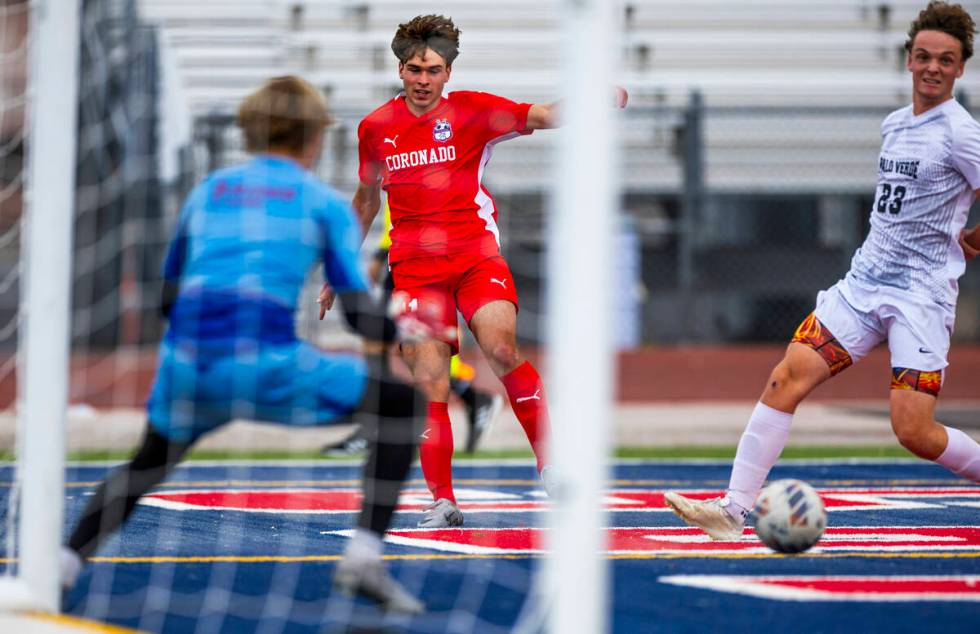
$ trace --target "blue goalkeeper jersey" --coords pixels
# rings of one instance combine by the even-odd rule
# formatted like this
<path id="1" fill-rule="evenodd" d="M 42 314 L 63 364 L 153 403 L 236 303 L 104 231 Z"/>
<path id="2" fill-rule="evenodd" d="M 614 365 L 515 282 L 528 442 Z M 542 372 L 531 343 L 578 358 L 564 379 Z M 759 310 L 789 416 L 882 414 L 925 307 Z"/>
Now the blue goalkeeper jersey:
<path id="1" fill-rule="evenodd" d="M 358 261 L 361 232 L 348 202 L 297 163 L 286 158 L 261 155 L 243 164 L 214 172 L 192 191 L 184 206 L 164 264 L 164 278 L 179 283 L 179 292 L 171 312 L 167 337 L 171 340 L 193 339 L 200 344 L 232 344 L 235 340 L 250 339 L 274 344 L 295 341 L 294 313 L 306 275 L 315 263 L 322 260 L 326 278 L 337 292 L 368 290 L 367 283 Z"/>

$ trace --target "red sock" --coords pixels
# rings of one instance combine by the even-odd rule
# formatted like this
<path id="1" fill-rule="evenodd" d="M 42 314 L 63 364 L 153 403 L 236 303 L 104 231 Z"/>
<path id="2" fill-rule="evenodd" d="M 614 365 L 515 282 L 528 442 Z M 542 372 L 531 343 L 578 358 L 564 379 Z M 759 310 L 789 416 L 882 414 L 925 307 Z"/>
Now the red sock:
<path id="1" fill-rule="evenodd" d="M 452 483 L 452 459 L 454 444 L 447 403 L 431 401 L 428 404 L 427 428 L 423 434 L 419 453 L 421 467 L 428 487 L 435 499 L 446 498 L 456 504 Z"/>
<path id="2" fill-rule="evenodd" d="M 548 441 L 550 427 L 547 405 L 540 376 L 536 370 L 529 362 L 525 362 L 501 378 L 514 412 L 526 434 L 536 457 L 538 472 L 546 465 L 545 446 Z"/>

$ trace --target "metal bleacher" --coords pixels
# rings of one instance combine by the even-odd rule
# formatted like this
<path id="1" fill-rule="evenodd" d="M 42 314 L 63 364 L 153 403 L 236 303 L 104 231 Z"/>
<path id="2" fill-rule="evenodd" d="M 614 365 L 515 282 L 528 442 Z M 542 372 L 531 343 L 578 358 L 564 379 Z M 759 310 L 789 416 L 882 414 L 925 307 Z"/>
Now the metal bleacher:
<path id="1" fill-rule="evenodd" d="M 676 128 L 693 90 L 701 93 L 706 108 L 726 110 L 727 115 L 709 117 L 705 127 L 708 183 L 729 189 L 813 189 L 858 190 L 866 186 L 867 170 L 858 169 L 878 147 L 878 122 L 884 112 L 908 103 L 909 79 L 904 63 L 905 30 L 924 0 L 764 0 L 630 0 L 622 3 L 619 80 L 632 94 L 622 129 L 626 187 L 638 191 L 677 191 L 682 179 L 676 160 Z M 559 95 L 561 1 L 496 0 L 490 9 L 484 0 L 207 0 L 141 0 L 143 20 L 160 26 L 176 58 L 192 114 L 232 113 L 241 97 L 268 76 L 289 72 L 303 75 L 325 91 L 333 108 L 347 124 L 335 133 L 352 143 L 354 122 L 399 90 L 395 60 L 388 46 L 398 24 L 421 12 L 450 14 L 462 31 L 460 56 L 454 66 L 450 89 L 481 89 L 524 101 L 547 102 Z M 489 178 L 497 189 L 516 192 L 541 190 L 546 180 L 553 135 L 537 135 L 498 148 Z M 750 111 L 766 107 L 795 109 L 854 108 L 867 110 L 823 122 L 802 112 L 764 121 Z M 967 73 L 958 84 L 965 93 L 980 95 L 980 73 Z M 340 186 L 353 186 L 351 165 L 331 166 Z M 821 168 L 791 171 L 790 166 L 802 161 Z"/>
<path id="2" fill-rule="evenodd" d="M 883 113 L 907 103 L 910 88 L 903 47 L 907 27 L 924 0 L 746 0 L 633 0 L 622 3 L 619 79 L 631 92 L 631 107 L 621 128 L 626 186 L 634 191 L 677 191 L 683 178 L 676 160 L 676 129 L 693 90 L 701 93 L 706 108 L 725 112 L 705 122 L 708 185 L 734 190 L 822 189 L 856 191 L 867 186 L 867 158 L 878 150 L 878 123 Z M 177 59 L 193 114 L 232 113 L 240 98 L 271 74 L 300 73 L 325 90 L 334 109 L 349 124 L 337 132 L 352 144 L 352 123 L 398 91 L 399 83 L 389 41 L 398 24 L 421 12 L 450 14 L 462 31 L 461 54 L 454 66 L 450 89 L 481 89 L 524 101 L 547 102 L 559 95 L 561 1 L 496 0 L 489 9 L 484 0 L 421 1 L 413 0 L 141 0 L 143 20 L 160 26 Z M 489 177 L 498 190 L 518 192 L 542 189 L 552 151 L 550 135 L 542 134 L 498 147 Z M 980 95 L 980 73 L 967 73 L 958 84 L 967 95 Z M 804 111 L 823 108 L 864 109 L 832 120 Z M 350 165 L 331 166 L 341 186 L 352 185 Z M 798 110 L 763 119 L 752 112 L 760 107 Z M 792 169 L 801 161 L 818 169 Z"/>
<path id="3" fill-rule="evenodd" d="M 397 0 L 141 0 L 143 20 L 160 26 L 176 55 L 192 113 L 231 112 L 238 100 L 265 77 L 286 72 L 301 73 L 326 91 L 335 110 L 364 114 L 397 90 L 396 63 L 388 47 L 397 24 L 420 12 L 450 14 L 463 31 L 461 51 L 450 87 L 456 89 L 477 88 L 528 101 L 550 101 L 559 91 L 561 3 L 557 0 L 496 0 L 491 8 L 482 0 L 428 2 Z M 834 105 L 898 107 L 908 99 L 908 78 L 903 66 L 904 30 L 923 2 L 906 0 L 751 0 L 735 3 L 725 0 L 635 0 L 623 2 L 620 81 L 630 89 L 634 106 L 684 104 L 693 89 L 703 93 L 707 106 L 811 106 Z M 979 92 L 980 83 L 968 73 L 960 82 L 968 93 Z"/>
<path id="4" fill-rule="evenodd" d="M 730 268 L 768 270 L 764 283 L 776 302 L 806 303 L 848 257 L 860 239 L 867 198 L 873 194 L 882 116 L 910 101 L 910 84 L 904 50 L 907 27 L 927 0 L 626 0 L 620 4 L 619 66 L 613 74 L 629 90 L 631 107 L 621 115 L 619 146 L 625 210 L 643 237 L 643 284 L 656 292 L 645 306 L 646 339 L 767 337 L 790 326 L 775 319 L 754 327 L 752 315 L 773 313 L 753 295 L 762 292 L 730 277 Z M 144 21 L 159 26 L 175 56 L 191 112 L 200 119 L 216 112 L 228 118 L 241 98 L 271 74 L 297 73 L 323 89 L 341 122 L 330 134 L 321 172 L 335 187 L 352 190 L 356 176 L 355 123 L 401 87 L 390 42 L 398 24 L 422 13 L 451 15 L 463 34 L 449 89 L 480 89 L 522 101 L 547 102 L 560 96 L 562 0 L 173 0 L 139 0 Z M 528 260 L 535 271 L 542 233 L 543 193 L 549 189 L 555 134 L 540 133 L 498 146 L 485 182 L 507 213 L 500 217 L 512 261 Z M 786 246 L 783 233 L 763 245 L 753 227 L 791 217 L 798 226 L 779 229 L 822 236 L 811 244 Z M 700 161 L 689 161 L 687 142 L 695 91 L 700 95 Z M 967 96 L 980 101 L 980 73 L 974 60 L 956 86 Z M 523 280 L 524 308 L 534 307 L 538 279 Z M 236 143 L 233 129 L 220 132 L 227 148 Z M 980 16 L 977 0 L 963 4 Z M 582 76 L 582 90 L 596 83 Z M 713 261 L 725 270 L 709 270 Z M 713 255 L 724 252 L 724 265 Z"/>

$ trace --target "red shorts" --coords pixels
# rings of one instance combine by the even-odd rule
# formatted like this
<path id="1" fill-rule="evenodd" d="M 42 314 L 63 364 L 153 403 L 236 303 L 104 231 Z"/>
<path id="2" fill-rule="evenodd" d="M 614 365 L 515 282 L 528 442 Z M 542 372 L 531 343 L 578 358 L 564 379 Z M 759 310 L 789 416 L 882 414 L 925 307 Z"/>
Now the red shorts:
<path id="1" fill-rule="evenodd" d="M 396 262 L 390 267 L 395 291 L 407 293 L 410 298 L 417 298 L 421 301 L 442 301 L 443 322 L 446 326 L 453 327 L 457 325 L 456 310 L 460 312 L 468 325 L 477 310 L 488 303 L 499 300 L 508 301 L 518 308 L 518 299 L 512 276 L 506 261 L 499 255 L 488 257 L 482 254 L 456 254 L 451 256 L 439 256 L 409 259 Z M 444 342 L 449 344 L 455 355 L 459 350 L 459 343 L 457 339 Z"/>

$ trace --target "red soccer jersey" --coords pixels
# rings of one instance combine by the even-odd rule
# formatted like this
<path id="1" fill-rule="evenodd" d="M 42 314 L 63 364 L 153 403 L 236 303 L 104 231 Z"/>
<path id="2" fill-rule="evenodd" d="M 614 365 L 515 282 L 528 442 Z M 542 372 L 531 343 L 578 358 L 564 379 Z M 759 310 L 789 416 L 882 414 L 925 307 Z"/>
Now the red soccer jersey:
<path id="1" fill-rule="evenodd" d="M 517 103 L 488 93 L 459 91 L 448 93 L 434 110 L 419 117 L 411 113 L 401 95 L 384 104 L 366 117 L 359 126 L 359 178 L 365 185 L 380 182 L 388 197 L 392 223 L 389 262 L 419 257 L 478 252 L 493 255 L 499 253 L 499 234 L 496 221 L 497 213 L 493 200 L 481 180 L 495 143 L 527 133 L 526 124 L 530 103 Z"/>

